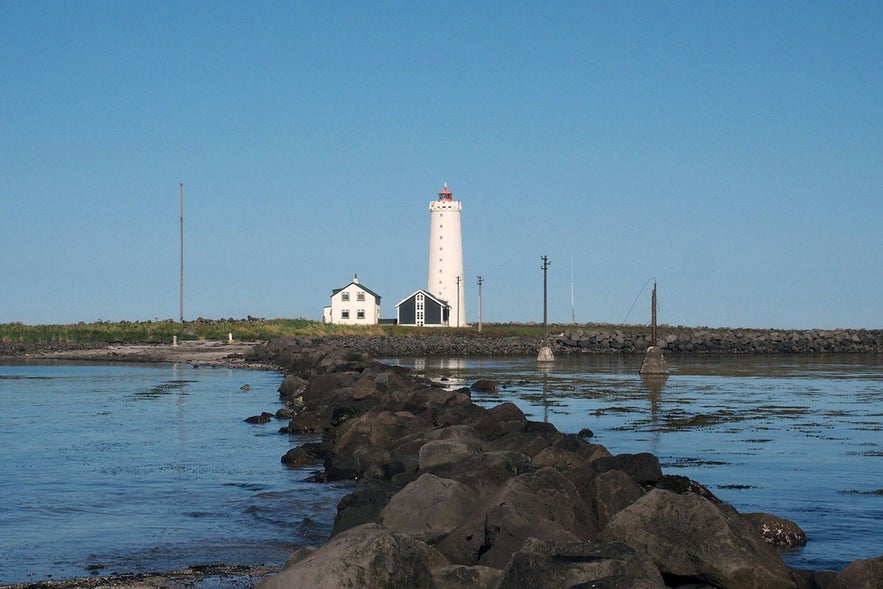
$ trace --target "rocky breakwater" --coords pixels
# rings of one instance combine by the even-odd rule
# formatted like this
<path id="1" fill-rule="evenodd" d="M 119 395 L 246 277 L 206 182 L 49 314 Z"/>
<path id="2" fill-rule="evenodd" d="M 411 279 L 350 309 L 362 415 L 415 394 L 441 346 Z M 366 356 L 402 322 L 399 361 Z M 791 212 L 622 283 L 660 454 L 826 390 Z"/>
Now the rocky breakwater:
<path id="1" fill-rule="evenodd" d="M 279 392 L 295 413 L 285 431 L 323 433 L 323 442 L 293 449 L 282 460 L 298 464 L 323 463 L 318 479 L 358 479 L 357 488 L 340 502 L 331 537 L 324 546 L 303 548 L 292 554 L 282 571 L 258 585 L 261 589 L 354 587 L 367 588 L 491 589 L 589 587 L 713 587 L 730 589 L 876 587 L 883 576 L 883 557 L 855 562 L 839 572 L 798 571 L 786 568 L 771 541 L 800 542 L 804 538 L 796 524 L 765 514 L 740 514 L 696 482 L 662 473 L 658 459 L 650 454 L 616 454 L 577 435 L 561 433 L 548 423 L 531 421 L 514 405 L 507 402 L 487 410 L 471 402 L 469 389 L 447 390 L 417 379 L 403 369 L 381 365 L 364 354 L 305 339 L 291 339 L 258 346 L 249 359 L 277 364 L 288 372 Z"/>
<path id="2" fill-rule="evenodd" d="M 668 353 L 737 353 L 750 354 L 799 353 L 883 353 L 883 330 L 860 330 L 848 329 L 826 330 L 760 330 L 717 328 L 686 328 L 661 326 L 659 330 L 658 346 Z M 631 330 L 601 328 L 597 329 L 586 328 L 566 331 L 555 335 L 552 340 L 556 353 L 569 353 L 578 352 L 603 354 L 642 353 L 650 346 L 649 334 Z"/>

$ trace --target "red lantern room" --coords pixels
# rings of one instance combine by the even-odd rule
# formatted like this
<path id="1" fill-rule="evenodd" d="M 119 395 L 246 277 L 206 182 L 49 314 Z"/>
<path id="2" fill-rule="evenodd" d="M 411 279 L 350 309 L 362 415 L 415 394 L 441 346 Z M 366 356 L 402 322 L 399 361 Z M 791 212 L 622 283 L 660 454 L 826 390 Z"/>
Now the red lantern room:
<path id="1" fill-rule="evenodd" d="M 443 190 L 438 193 L 439 197 L 438 200 L 441 201 L 448 201 L 448 202 L 452 201 L 452 192 L 448 188 L 445 181 Z"/>

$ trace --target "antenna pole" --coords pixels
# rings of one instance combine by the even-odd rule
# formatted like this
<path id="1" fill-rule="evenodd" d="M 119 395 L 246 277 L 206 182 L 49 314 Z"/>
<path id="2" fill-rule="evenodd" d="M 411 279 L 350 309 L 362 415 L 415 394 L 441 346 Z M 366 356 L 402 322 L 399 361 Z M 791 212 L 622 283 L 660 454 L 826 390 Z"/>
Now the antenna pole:
<path id="1" fill-rule="evenodd" d="M 180 322 L 184 323 L 184 232 L 183 183 L 179 183 L 180 201 L 180 264 L 179 287 L 179 300 Z"/>
<path id="2" fill-rule="evenodd" d="M 651 314 L 651 346 L 657 346 L 657 305 L 656 282 L 654 281 L 651 300 L 652 309 Z"/>
<path id="3" fill-rule="evenodd" d="M 544 329 L 547 328 L 547 272 L 550 262 L 547 255 L 543 255 L 541 258 L 543 262 L 541 269 L 543 270 L 543 323 Z"/>

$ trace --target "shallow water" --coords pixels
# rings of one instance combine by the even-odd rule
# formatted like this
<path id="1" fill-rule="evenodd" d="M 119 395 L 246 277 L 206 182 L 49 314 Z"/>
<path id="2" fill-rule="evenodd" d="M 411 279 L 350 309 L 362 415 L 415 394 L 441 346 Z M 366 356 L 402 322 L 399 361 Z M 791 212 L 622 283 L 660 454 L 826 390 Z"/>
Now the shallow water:
<path id="1" fill-rule="evenodd" d="M 278 435 L 279 422 L 251 426 L 243 418 L 279 407 L 277 389 L 283 376 L 273 372 L 202 368 L 180 365 L 122 365 L 25 364 L 0 368 L 0 584 L 120 572 L 159 571 L 215 562 L 281 565 L 289 551 L 298 546 L 325 542 L 339 501 L 352 484 L 320 485 L 302 482 L 310 471 L 285 469 L 279 458 L 291 447 L 317 438 Z M 455 386 L 491 377 L 504 383 L 498 395 L 472 395 L 482 405 L 513 401 L 534 419 L 550 421 L 565 433 L 591 428 L 597 441 L 616 453 L 649 451 L 659 456 L 666 472 L 695 478 L 742 512 L 767 511 L 797 521 L 811 537 L 808 546 L 784 555 L 789 566 L 837 570 L 850 561 L 883 554 L 883 495 L 872 493 L 883 488 L 883 357 L 824 356 L 669 357 L 672 374 L 663 384 L 638 378 L 639 357 L 562 357 L 546 370 L 524 358 L 391 359 Z"/>
<path id="2" fill-rule="evenodd" d="M 694 478 L 741 512 L 762 511 L 796 521 L 810 537 L 807 546 L 783 554 L 787 564 L 796 568 L 838 570 L 853 560 L 883 555 L 883 383 L 883 355 L 797 356 L 674 356 L 667 359 L 672 373 L 665 381 L 643 380 L 638 375 L 640 356 L 562 356 L 545 369 L 532 358 L 389 358 L 385 362 L 411 367 L 435 380 L 444 379 L 452 387 L 470 384 L 481 377 L 497 380 L 503 384 L 497 394 L 473 394 L 473 400 L 488 407 L 507 400 L 517 404 L 531 419 L 549 421 L 563 432 L 574 433 L 588 427 L 596 435 L 591 441 L 605 445 L 612 453 L 650 452 L 660 457 L 664 472 Z"/>
<path id="3" fill-rule="evenodd" d="M 279 422 L 260 425 L 245 424 L 244 418 L 280 407 L 277 389 L 283 376 L 275 372 L 168 365 L 23 364 L 0 366 L 0 530 L 0 584 L 121 572 L 159 571 L 211 563 L 281 565 L 292 548 L 326 541 L 340 497 L 348 491 L 350 484 L 321 485 L 302 482 L 311 471 L 287 469 L 279 459 L 291 447 L 316 438 L 278 434 Z"/>

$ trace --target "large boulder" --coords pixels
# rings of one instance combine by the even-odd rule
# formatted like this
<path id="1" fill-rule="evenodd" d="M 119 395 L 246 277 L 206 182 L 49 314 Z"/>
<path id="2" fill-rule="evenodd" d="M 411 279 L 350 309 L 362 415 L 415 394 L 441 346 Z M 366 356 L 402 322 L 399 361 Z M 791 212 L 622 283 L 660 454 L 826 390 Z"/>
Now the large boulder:
<path id="1" fill-rule="evenodd" d="M 539 467 L 551 466 L 563 470 L 575 468 L 588 462 L 607 457 L 609 454 L 603 446 L 591 444 L 575 434 L 563 435 L 532 457 L 532 465 Z"/>
<path id="2" fill-rule="evenodd" d="M 506 480 L 499 492 L 477 508 L 464 524 L 450 534 L 436 546 L 452 563 L 470 565 L 479 564 L 496 568 L 504 568 L 513 553 L 520 548 L 528 537 L 537 537 L 544 540 L 569 542 L 589 539 L 597 534 L 594 521 L 574 485 L 555 469 L 546 467 L 536 472 L 515 476 Z"/>
<path id="3" fill-rule="evenodd" d="M 325 461 L 325 468 L 330 480 L 350 478 L 378 477 L 387 478 L 394 474 L 390 470 L 395 463 L 390 453 L 390 449 L 397 445 L 400 439 L 414 431 L 425 428 L 425 423 L 411 413 L 400 411 L 377 410 L 366 412 L 342 424 L 335 429 L 330 451 Z"/>
<path id="4" fill-rule="evenodd" d="M 474 491 L 468 487 L 454 480 L 441 478 L 426 472 L 392 497 L 380 515 L 380 521 L 388 529 L 407 534 L 428 543 L 433 544 L 461 525 L 477 503 L 478 499 Z"/>
<path id="5" fill-rule="evenodd" d="M 651 560 L 623 543 L 588 543 L 584 542 L 556 543 L 530 538 L 519 551 L 515 553 L 505 569 L 500 586 L 509 589 L 562 589 L 566 588 L 631 589 L 664 589 L 665 583 Z"/>
<path id="6" fill-rule="evenodd" d="M 281 572 L 258 584 L 257 589 L 339 589 L 343 588 L 374 589 L 428 588 L 433 586 L 431 563 L 438 562 L 438 557 L 426 544 L 408 536 L 392 532 L 376 524 L 364 524 L 335 536 L 321 548 L 294 553 Z"/>
<path id="7" fill-rule="evenodd" d="M 303 404 L 303 400 L 302 395 L 309 383 L 307 380 L 293 374 L 287 374 L 284 379 L 278 390 L 285 403 L 289 403 L 293 406 L 298 406 Z M 296 403 L 295 399 L 300 399 Z"/>
<path id="8" fill-rule="evenodd" d="M 443 465 L 458 463 L 481 451 L 481 446 L 477 441 L 466 440 L 440 439 L 427 442 L 420 447 L 418 453 L 418 468 L 422 471 Z"/>
<path id="9" fill-rule="evenodd" d="M 393 496 L 399 491 L 400 487 L 386 480 L 384 479 L 361 479 L 358 484 L 352 492 L 344 496 L 338 504 L 331 536 L 366 523 L 377 523 L 380 518 L 380 514 Z"/>
<path id="10" fill-rule="evenodd" d="M 636 481 L 643 485 L 655 484 L 663 478 L 662 472 L 658 457 L 649 453 L 640 453 L 638 454 L 620 454 L 613 456 L 600 457 L 594 464 L 595 469 L 599 472 L 611 470 L 619 470 L 627 473 Z"/>
<path id="11" fill-rule="evenodd" d="M 679 494 L 655 488 L 624 509 L 615 514 L 600 535 L 601 540 L 623 542 L 652 558 L 664 576 L 710 584 L 728 589 L 793 589 L 795 586 L 775 549 L 764 542 L 748 521 L 727 506 L 717 505 L 694 493 Z"/>
<path id="12" fill-rule="evenodd" d="M 883 589 L 883 555 L 875 558 L 854 561 L 848 565 L 836 575 L 834 587 L 838 589 Z"/>

